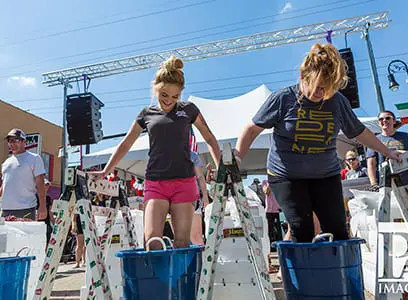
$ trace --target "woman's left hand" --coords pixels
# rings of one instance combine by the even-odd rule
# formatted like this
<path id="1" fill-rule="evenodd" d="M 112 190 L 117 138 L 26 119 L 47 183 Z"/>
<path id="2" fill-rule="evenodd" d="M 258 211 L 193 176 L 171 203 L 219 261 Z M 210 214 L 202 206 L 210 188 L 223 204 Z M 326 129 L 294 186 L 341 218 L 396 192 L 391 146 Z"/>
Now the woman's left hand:
<path id="1" fill-rule="evenodd" d="M 397 151 L 390 151 L 389 155 L 387 157 L 392 160 L 397 160 L 395 161 L 401 162 L 402 160 L 401 156 L 402 154 L 401 152 Z"/>

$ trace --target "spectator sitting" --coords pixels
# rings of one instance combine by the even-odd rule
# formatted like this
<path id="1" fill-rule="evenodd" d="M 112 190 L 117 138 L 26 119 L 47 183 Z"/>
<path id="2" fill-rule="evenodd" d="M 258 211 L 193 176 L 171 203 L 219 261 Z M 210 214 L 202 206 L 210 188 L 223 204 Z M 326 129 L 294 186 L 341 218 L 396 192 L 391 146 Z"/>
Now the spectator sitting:
<path id="1" fill-rule="evenodd" d="M 349 170 L 346 175 L 346 180 L 355 179 L 363 177 L 368 177 L 368 172 L 366 168 L 365 167 L 361 167 L 356 151 L 352 150 L 346 152 L 345 156 L 345 160 Z"/>

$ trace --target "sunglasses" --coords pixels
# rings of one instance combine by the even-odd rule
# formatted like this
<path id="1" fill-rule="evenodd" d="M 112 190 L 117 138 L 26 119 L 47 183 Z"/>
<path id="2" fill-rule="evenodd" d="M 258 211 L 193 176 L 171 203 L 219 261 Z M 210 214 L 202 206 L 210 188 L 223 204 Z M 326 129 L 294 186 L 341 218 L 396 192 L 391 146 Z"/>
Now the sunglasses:
<path id="1" fill-rule="evenodd" d="M 390 121 L 388 120 L 393 120 L 394 118 L 390 116 L 385 116 L 387 117 L 381 117 L 377 119 L 380 121 L 384 121 L 385 120 Z"/>
<path id="2" fill-rule="evenodd" d="M 351 162 L 356 160 L 358 158 L 355 157 L 353 158 L 349 158 L 345 160 Z"/>
<path id="3" fill-rule="evenodd" d="M 21 139 L 17 138 L 15 139 L 9 139 L 7 140 L 9 144 L 10 143 L 16 143 L 21 141 Z"/>

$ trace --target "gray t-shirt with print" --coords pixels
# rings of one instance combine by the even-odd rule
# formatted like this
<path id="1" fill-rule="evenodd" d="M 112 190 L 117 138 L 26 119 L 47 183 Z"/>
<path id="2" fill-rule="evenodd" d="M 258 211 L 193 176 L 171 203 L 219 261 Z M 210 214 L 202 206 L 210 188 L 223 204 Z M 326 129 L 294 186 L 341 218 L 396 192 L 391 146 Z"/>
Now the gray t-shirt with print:
<path id="1" fill-rule="evenodd" d="M 297 99 L 299 95 L 298 87 L 294 85 L 283 89 L 275 93 L 271 94 L 253 118 L 253 124 L 263 128 L 274 128 L 272 136 L 267 165 L 268 172 L 277 176 L 294 179 L 311 178 L 325 178 L 340 174 L 340 166 L 337 159 L 336 140 L 340 130 L 349 138 L 354 138 L 363 132 L 365 127 L 353 112 L 349 102 L 339 91 L 331 98 L 323 102 L 313 102 L 303 97 L 300 105 Z"/>
<path id="2" fill-rule="evenodd" d="M 200 112 L 196 105 L 190 102 L 184 101 L 176 104 L 172 111 L 166 113 L 156 106 L 146 107 L 138 116 L 136 120 L 139 125 L 148 132 L 150 149 L 149 150 L 149 158 L 146 171 L 146 179 L 153 180 L 165 180 L 181 178 L 187 178 L 195 176 L 193 163 L 190 158 L 190 143 L 189 136 L 192 126 Z"/>

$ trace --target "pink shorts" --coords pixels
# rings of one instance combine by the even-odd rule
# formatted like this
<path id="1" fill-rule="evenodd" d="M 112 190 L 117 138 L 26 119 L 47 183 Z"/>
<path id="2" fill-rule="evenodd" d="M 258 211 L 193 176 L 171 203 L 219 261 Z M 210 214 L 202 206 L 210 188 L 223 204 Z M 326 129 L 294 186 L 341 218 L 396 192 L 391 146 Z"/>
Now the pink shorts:
<path id="1" fill-rule="evenodd" d="M 192 177 L 188 178 L 184 178 L 167 180 L 162 180 L 154 181 L 145 179 L 144 200 L 145 201 L 152 199 L 156 199 L 167 200 L 171 203 L 182 203 L 195 202 L 200 198 L 197 184 L 196 177 Z"/>

